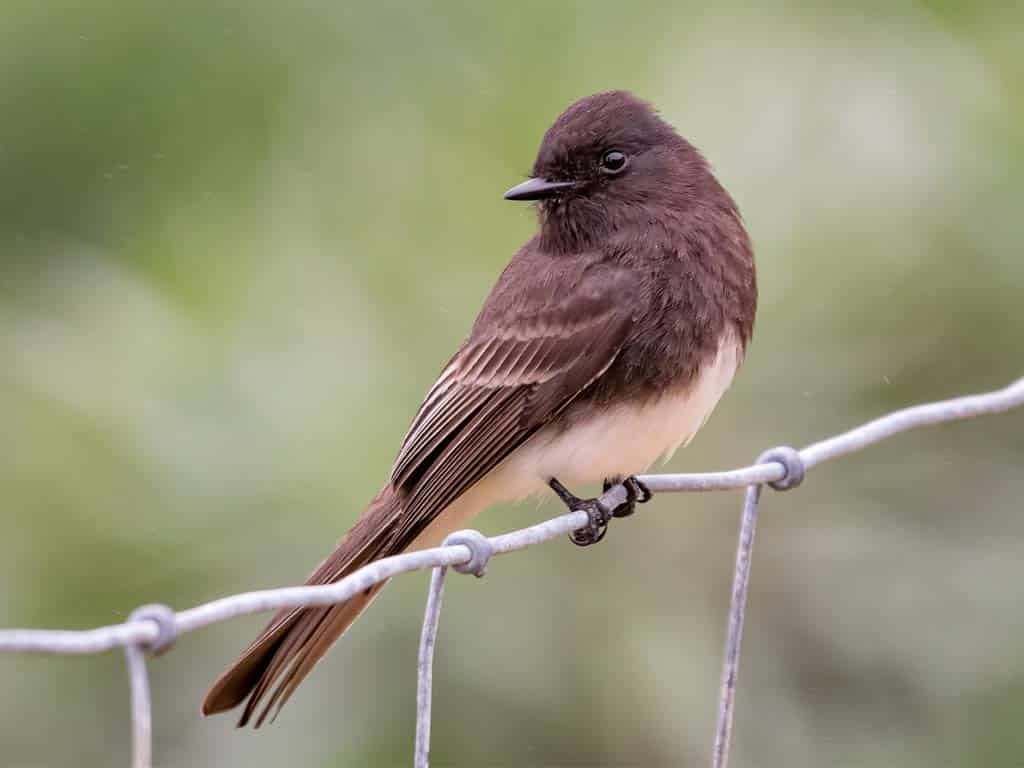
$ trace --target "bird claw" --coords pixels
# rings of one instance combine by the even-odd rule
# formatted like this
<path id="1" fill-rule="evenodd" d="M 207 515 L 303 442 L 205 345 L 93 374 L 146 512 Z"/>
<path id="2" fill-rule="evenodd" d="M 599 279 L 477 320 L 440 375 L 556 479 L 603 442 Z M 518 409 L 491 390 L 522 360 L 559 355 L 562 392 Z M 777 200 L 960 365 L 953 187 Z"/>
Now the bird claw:
<path id="1" fill-rule="evenodd" d="M 548 482 L 551 488 L 570 511 L 583 511 L 587 513 L 589 519 L 587 525 L 569 533 L 569 537 L 571 541 L 579 546 L 587 546 L 595 544 L 603 539 L 607 531 L 608 524 L 615 510 L 608 509 L 606 505 L 597 498 L 587 499 L 582 499 L 569 492 L 557 479 L 553 478 Z"/>
<path id="2" fill-rule="evenodd" d="M 580 500 L 580 505 L 576 508 L 588 513 L 589 523 L 583 527 L 569 533 L 570 540 L 578 546 L 589 546 L 600 542 L 606 535 L 609 522 L 615 511 L 610 511 L 596 499 Z"/>
<path id="3" fill-rule="evenodd" d="M 628 517 L 634 514 L 636 510 L 636 504 L 645 504 L 654 496 L 647 486 L 642 483 L 633 475 L 623 479 L 616 477 L 606 479 L 603 484 L 603 491 L 606 492 L 616 485 L 621 483 L 625 488 L 627 495 L 627 500 L 612 511 L 612 516 L 616 518 Z"/>
<path id="4" fill-rule="evenodd" d="M 632 476 L 622 480 L 617 478 L 605 479 L 604 484 L 604 492 L 621 482 L 626 490 L 627 500 L 613 509 L 609 509 L 599 498 L 582 499 L 569 492 L 555 477 L 549 481 L 549 485 L 564 504 L 572 511 L 585 511 L 589 519 L 588 524 L 570 533 L 570 541 L 579 546 L 589 546 L 599 542 L 605 537 L 611 518 L 631 516 L 635 511 L 635 504 L 648 502 L 652 495 L 649 489 Z"/>

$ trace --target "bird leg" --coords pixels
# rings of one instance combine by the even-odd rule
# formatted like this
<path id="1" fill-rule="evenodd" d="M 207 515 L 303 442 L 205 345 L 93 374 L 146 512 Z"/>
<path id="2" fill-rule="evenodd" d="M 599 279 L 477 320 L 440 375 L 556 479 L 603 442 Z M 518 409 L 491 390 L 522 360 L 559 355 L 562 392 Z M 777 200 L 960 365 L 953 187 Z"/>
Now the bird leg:
<path id="1" fill-rule="evenodd" d="M 554 477 L 547 483 L 570 511 L 585 511 L 590 519 L 587 525 L 570 533 L 570 540 L 579 546 L 587 546 L 595 544 L 603 539 L 607 531 L 608 524 L 613 517 L 625 517 L 634 513 L 636 503 L 644 503 L 652 497 L 650 491 L 634 477 L 629 477 L 623 482 L 627 495 L 627 501 L 610 510 L 600 498 L 581 499 L 570 492 Z M 604 480 L 604 490 L 606 491 L 620 482 L 617 478 Z"/>
<path id="2" fill-rule="evenodd" d="M 613 510 L 609 509 L 599 498 L 581 499 L 570 492 L 555 478 L 551 478 L 548 484 L 570 511 L 583 511 L 587 513 L 589 520 L 587 525 L 570 533 L 570 541 L 579 546 L 587 546 L 595 544 L 603 539 L 607 531 L 607 526 L 613 515 Z"/>

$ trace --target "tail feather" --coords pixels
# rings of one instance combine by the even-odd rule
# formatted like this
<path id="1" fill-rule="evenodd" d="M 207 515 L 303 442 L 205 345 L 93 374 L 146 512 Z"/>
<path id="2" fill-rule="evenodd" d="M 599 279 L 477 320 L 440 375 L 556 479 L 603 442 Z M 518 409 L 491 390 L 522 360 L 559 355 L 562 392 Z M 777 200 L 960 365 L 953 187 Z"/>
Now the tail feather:
<path id="1" fill-rule="evenodd" d="M 238 724 L 240 728 L 249 722 L 269 692 L 274 691 L 256 719 L 255 727 L 259 727 L 271 713 L 275 715 L 328 649 L 370 603 L 382 587 L 381 583 L 340 604 L 324 607 L 284 609 L 274 616 L 263 631 L 243 652 L 238 660 L 217 679 L 204 698 L 201 713 L 208 715 L 231 709 L 248 699 Z M 400 551 L 388 533 L 393 530 L 392 522 L 401 512 L 400 499 L 387 486 L 374 500 L 333 552 L 307 580 L 308 585 L 334 583 L 371 561 Z"/>
<path id="2" fill-rule="evenodd" d="M 295 654 L 294 662 L 282 678 L 256 723 L 257 728 L 273 709 L 273 718 L 334 642 L 355 620 L 376 596 L 386 582 L 374 586 L 341 605 L 331 609 L 323 616 L 310 622 L 312 632 L 304 642 L 300 651 Z"/>

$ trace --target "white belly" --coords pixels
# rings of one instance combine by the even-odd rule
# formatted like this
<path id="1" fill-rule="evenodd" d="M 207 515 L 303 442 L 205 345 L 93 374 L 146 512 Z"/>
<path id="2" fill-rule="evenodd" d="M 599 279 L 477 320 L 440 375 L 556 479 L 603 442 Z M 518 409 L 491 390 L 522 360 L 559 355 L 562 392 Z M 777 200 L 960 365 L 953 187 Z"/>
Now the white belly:
<path id="1" fill-rule="evenodd" d="M 641 473 L 660 459 L 667 460 L 679 446 L 689 442 L 704 423 L 732 380 L 739 361 L 739 348 L 734 339 L 730 338 L 721 344 L 715 359 L 704 367 L 698 379 L 686 388 L 668 392 L 656 399 L 642 404 L 630 404 L 612 407 L 568 430 L 544 429 L 508 458 L 495 474 L 495 480 L 506 482 L 513 499 L 539 490 L 547 490 L 547 480 L 554 476 L 569 488 L 615 476 L 626 476 Z M 527 486 L 524 491 L 513 488 L 517 482 Z"/>

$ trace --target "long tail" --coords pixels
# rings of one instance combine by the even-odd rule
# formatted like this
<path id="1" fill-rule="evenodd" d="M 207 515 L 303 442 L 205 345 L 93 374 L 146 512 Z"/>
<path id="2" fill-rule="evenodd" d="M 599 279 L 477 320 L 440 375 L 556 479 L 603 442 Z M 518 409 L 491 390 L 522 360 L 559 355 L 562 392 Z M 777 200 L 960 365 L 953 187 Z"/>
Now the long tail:
<path id="1" fill-rule="evenodd" d="M 370 603 L 384 584 L 380 583 L 343 603 L 328 607 L 285 609 L 276 614 L 263 631 L 243 652 L 238 660 L 220 676 L 207 693 L 202 705 L 202 714 L 209 715 L 231 709 L 249 697 L 237 726 L 246 726 L 265 698 L 265 704 L 255 722 L 257 729 L 271 713 L 276 714 L 328 649 Z M 400 500 L 389 486 L 380 492 L 354 526 L 342 539 L 334 551 L 306 581 L 309 585 L 333 583 L 372 561 L 398 552 L 392 536 L 395 520 L 401 512 Z"/>

